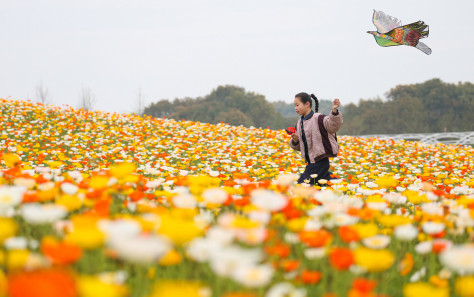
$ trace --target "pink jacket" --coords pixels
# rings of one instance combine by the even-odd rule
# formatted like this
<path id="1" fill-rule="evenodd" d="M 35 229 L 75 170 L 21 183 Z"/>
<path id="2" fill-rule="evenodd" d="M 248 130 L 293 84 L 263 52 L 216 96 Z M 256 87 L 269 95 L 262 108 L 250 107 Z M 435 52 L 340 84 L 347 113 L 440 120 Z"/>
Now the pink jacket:
<path id="1" fill-rule="evenodd" d="M 327 157 L 334 157 L 338 155 L 339 147 L 336 138 L 336 133 L 342 125 L 343 119 L 341 112 L 339 110 L 338 113 L 333 115 L 332 111 L 329 116 L 323 114 L 315 113 L 308 119 L 304 121 L 304 129 L 308 147 L 308 153 L 311 164 Z M 301 130 L 301 117 L 296 124 L 296 133 L 298 134 L 299 142 L 295 144 L 291 139 L 290 141 L 290 147 L 301 152 L 303 159 L 305 159 L 305 153 Z"/>

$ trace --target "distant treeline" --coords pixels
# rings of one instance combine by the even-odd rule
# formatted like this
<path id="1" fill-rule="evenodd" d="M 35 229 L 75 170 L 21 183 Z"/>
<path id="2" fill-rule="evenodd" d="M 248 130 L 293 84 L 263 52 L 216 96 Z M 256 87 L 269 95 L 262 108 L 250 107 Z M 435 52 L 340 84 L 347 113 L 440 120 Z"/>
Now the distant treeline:
<path id="1" fill-rule="evenodd" d="M 244 88 L 230 85 L 218 87 L 205 97 L 176 99 L 171 101 L 164 99 L 150 105 L 145 108 L 144 113 L 156 117 L 165 117 L 179 120 L 182 119 L 216 124 L 221 122 L 236 126 L 241 125 L 248 127 L 252 126 L 257 127 L 276 129 L 282 129 L 295 124 L 294 118 L 286 118 L 281 113 L 277 112 L 272 104 L 266 100 L 264 96 L 250 92 L 246 92 Z M 293 107 L 293 113 L 296 114 Z"/>
<path id="2" fill-rule="evenodd" d="M 445 83 L 439 79 L 432 79 L 423 83 L 411 85 L 399 85 L 392 89 L 386 94 L 387 100 L 376 99 L 368 100 L 360 100 L 358 104 L 345 104 L 344 122 L 339 134 L 354 135 L 382 134 L 421 133 L 474 131 L 474 84 L 469 82 L 454 84 Z"/>
<path id="3" fill-rule="evenodd" d="M 344 117 L 344 123 L 339 134 L 351 135 L 380 134 L 418 133 L 466 131 L 474 131 L 474 84 L 468 82 L 455 84 L 444 83 L 439 79 L 433 79 L 420 84 L 396 86 L 386 94 L 387 99 L 383 100 L 379 98 L 364 100 L 360 100 L 358 104 L 342 102 L 341 110 Z M 218 87 L 205 97 L 176 99 L 172 101 L 165 99 L 151 104 L 145 108 L 144 113 L 156 117 L 163 117 L 203 122 L 215 124 L 222 122 L 234 125 L 250 126 L 277 129 L 283 129 L 289 126 L 294 126 L 298 118 L 293 103 L 287 103 L 280 101 L 269 103 L 264 96 L 251 92 L 246 92 L 244 88 L 230 85 Z M 332 101 L 319 99 L 319 112 L 328 114 L 332 107 Z"/>

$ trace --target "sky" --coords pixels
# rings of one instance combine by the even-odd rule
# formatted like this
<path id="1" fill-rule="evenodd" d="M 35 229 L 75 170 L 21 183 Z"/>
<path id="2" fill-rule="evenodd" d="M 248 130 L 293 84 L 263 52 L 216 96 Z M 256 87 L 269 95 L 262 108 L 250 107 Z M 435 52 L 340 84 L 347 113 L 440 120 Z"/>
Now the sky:
<path id="1" fill-rule="evenodd" d="M 320 99 L 339 98 L 342 104 L 384 96 L 392 88 L 398 85 L 421 83 L 435 77 L 449 83 L 474 82 L 474 23 L 472 16 L 474 0 L 454 0 L 450 1 L 426 0 L 345 0 L 128 0 L 0 0 L 0 98 L 37 101 L 37 89 L 40 85 L 48 91 L 49 104 L 78 106 L 82 90 L 90 90 L 96 100 L 93 109 L 111 112 L 131 112 L 136 111 L 139 93 L 146 105 L 164 99 L 205 96 L 220 85 L 235 85 L 265 96 L 268 101 L 293 102 L 294 95 L 300 92 L 314 93 Z M 413 47 L 401 46 L 384 48 L 377 45 L 372 35 L 365 33 L 375 29 L 372 20 L 373 9 L 382 11 L 401 20 L 405 24 L 421 20 L 430 26 L 430 36 L 422 41 L 434 50 L 430 56 Z"/>

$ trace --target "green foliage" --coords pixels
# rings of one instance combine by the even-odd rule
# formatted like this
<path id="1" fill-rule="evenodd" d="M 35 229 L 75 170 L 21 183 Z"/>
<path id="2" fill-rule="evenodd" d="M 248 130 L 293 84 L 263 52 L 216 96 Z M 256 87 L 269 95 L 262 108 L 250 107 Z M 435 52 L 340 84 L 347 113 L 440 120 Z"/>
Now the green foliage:
<path id="1" fill-rule="evenodd" d="M 294 124 L 296 122 L 294 118 L 286 118 L 275 110 L 274 106 L 265 100 L 265 96 L 251 92 L 246 92 L 244 88 L 230 85 L 218 87 L 205 97 L 194 98 L 175 99 L 172 103 L 166 99 L 153 103 L 146 107 L 144 113 L 156 117 L 166 117 L 179 120 L 181 119 L 204 122 L 215 124 L 222 122 L 237 126 L 242 125 L 248 127 L 252 126 L 275 129 L 283 129 Z"/>
<path id="2" fill-rule="evenodd" d="M 357 105 L 352 103 L 345 106 L 344 123 L 340 131 L 341 134 L 355 135 L 374 134 L 426 133 L 469 131 L 474 131 L 474 123 L 473 119 L 474 111 L 474 84 L 468 82 L 455 84 L 445 83 L 439 79 L 432 79 L 423 83 L 411 85 L 399 85 L 389 91 L 387 95 L 388 101 L 383 101 L 379 98 L 368 100 L 361 100 Z"/>
<path id="3" fill-rule="evenodd" d="M 474 131 L 474 84 L 468 82 L 455 84 L 445 83 L 439 79 L 432 79 L 423 83 L 411 85 L 399 85 L 387 92 L 387 101 L 379 98 L 369 99 L 362 99 L 358 104 L 342 102 L 340 109 L 344 117 L 344 123 L 339 133 L 350 135 L 383 134 L 448 132 L 465 131 Z M 281 101 L 270 103 L 262 95 L 251 92 L 246 92 L 244 88 L 230 85 L 218 87 L 205 97 L 176 99 L 171 102 L 165 99 L 151 104 L 145 108 L 145 114 L 153 116 L 204 122 L 215 124 L 222 122 L 234 125 L 252 126 L 275 129 L 283 129 L 296 124 L 298 117 L 294 110 L 294 104 Z M 332 100 L 319 100 L 319 112 L 329 114 L 332 107 Z"/>

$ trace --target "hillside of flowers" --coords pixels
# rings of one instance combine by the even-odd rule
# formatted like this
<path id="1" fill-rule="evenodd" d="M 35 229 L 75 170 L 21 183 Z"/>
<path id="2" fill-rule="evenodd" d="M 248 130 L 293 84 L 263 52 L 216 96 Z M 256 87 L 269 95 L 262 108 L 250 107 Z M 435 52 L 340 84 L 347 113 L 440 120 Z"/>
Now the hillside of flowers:
<path id="1" fill-rule="evenodd" d="M 185 121 L 113 113 L 95 112 L 0 98 L 0 297 L 162 297 L 286 297 L 323 296 L 327 297 L 426 296 L 474 296 L 474 148 L 465 146 L 429 145 L 415 142 L 395 141 L 339 136 L 340 155 L 330 161 L 334 179 L 321 181 L 322 186 L 297 185 L 296 180 L 304 167 L 300 154 L 289 147 L 289 137 L 284 131 Z"/>

